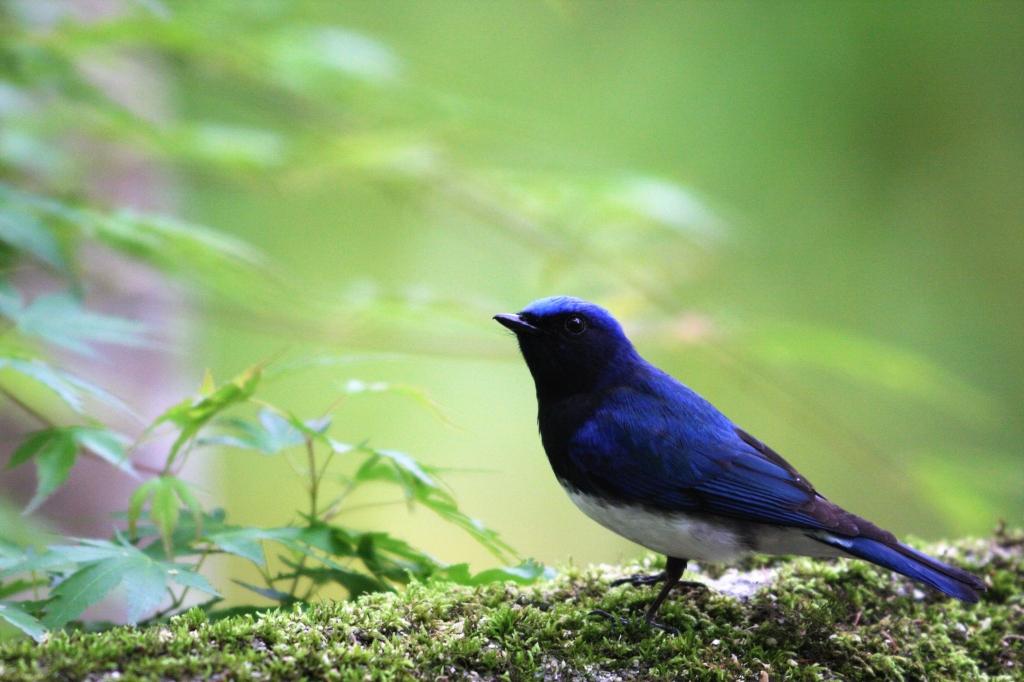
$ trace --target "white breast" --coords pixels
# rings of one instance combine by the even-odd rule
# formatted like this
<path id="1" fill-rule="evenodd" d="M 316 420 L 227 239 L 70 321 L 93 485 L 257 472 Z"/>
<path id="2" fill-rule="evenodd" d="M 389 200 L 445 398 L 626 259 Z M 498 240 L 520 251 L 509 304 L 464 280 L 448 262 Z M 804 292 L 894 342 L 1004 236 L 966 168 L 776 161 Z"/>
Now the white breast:
<path id="1" fill-rule="evenodd" d="M 669 556 L 687 559 L 696 559 L 714 562 L 729 562 L 747 554 L 749 550 L 732 524 L 712 521 L 682 514 L 672 514 L 650 510 L 637 506 L 613 505 L 593 496 L 567 490 L 570 498 L 579 509 L 596 522 L 620 535 L 649 549 Z"/>
<path id="2" fill-rule="evenodd" d="M 596 522 L 622 536 L 653 551 L 677 558 L 699 560 L 715 563 L 728 563 L 753 552 L 772 554 L 794 554 L 814 556 L 839 556 L 841 552 L 808 536 L 806 530 L 751 523 L 744 523 L 720 517 L 674 513 L 648 509 L 638 506 L 611 504 L 599 498 L 566 488 L 566 492 L 577 507 Z"/>

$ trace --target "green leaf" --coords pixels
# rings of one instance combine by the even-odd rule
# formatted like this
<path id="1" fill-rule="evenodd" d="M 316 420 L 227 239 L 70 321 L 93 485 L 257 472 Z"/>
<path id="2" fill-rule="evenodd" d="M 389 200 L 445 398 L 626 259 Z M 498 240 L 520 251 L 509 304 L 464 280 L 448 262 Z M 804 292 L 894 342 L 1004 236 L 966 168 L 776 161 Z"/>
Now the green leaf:
<path id="1" fill-rule="evenodd" d="M 294 426 L 291 420 L 274 410 L 267 408 L 259 410 L 258 418 L 259 424 L 255 424 L 247 420 L 233 417 L 218 420 L 217 424 L 224 432 L 205 437 L 199 442 L 204 445 L 221 445 L 259 451 L 264 454 L 273 455 L 287 449 L 301 445 L 305 442 L 305 431 Z M 320 434 L 313 432 L 318 439 Z M 309 428 L 303 425 L 303 429 Z"/>
<path id="2" fill-rule="evenodd" d="M 31 433 L 14 452 L 6 465 L 8 469 L 14 468 L 29 460 L 40 451 L 40 449 L 54 438 L 56 429 L 47 429 Z"/>
<path id="3" fill-rule="evenodd" d="M 79 446 L 86 449 L 125 472 L 137 475 L 128 457 L 125 447 L 129 441 L 126 437 L 106 428 L 90 427 L 71 427 L 67 429 Z"/>
<path id="4" fill-rule="evenodd" d="M 197 546 L 197 542 L 209 541 L 208 533 L 217 533 L 233 528 L 223 522 L 223 510 L 215 510 L 211 513 L 204 513 L 198 524 L 196 517 L 191 513 L 180 517 L 172 538 L 172 556 L 187 556 L 199 553 L 202 548 Z M 162 538 L 159 528 L 155 525 L 147 512 L 142 511 L 136 524 L 135 535 L 130 536 L 146 555 L 156 560 L 161 560 L 167 557 L 163 542 L 155 543 L 145 543 L 146 539 L 154 537 Z M 121 515 L 127 520 L 127 512 Z"/>
<path id="5" fill-rule="evenodd" d="M 540 579 L 549 579 L 554 576 L 554 572 L 543 565 L 532 560 L 528 560 L 518 565 L 488 569 L 472 576 L 466 584 L 473 585 L 481 585 L 496 582 L 514 582 L 521 585 L 531 584 Z"/>
<path id="6" fill-rule="evenodd" d="M 177 478 L 171 478 L 171 484 L 178 499 L 189 509 L 196 527 L 195 531 L 197 539 L 202 534 L 203 516 L 203 512 L 200 503 L 193 493 L 190 486 L 184 480 Z"/>
<path id="7" fill-rule="evenodd" d="M 451 494 L 441 487 L 438 479 L 431 475 L 430 469 L 422 465 L 409 455 L 393 450 L 363 448 L 370 456 L 356 472 L 353 479 L 358 482 L 379 481 L 392 482 L 402 487 L 407 499 L 430 509 L 448 522 L 464 530 L 480 544 L 503 562 L 515 556 L 516 552 L 493 531 L 478 520 L 467 515 L 460 510 Z"/>
<path id="8" fill-rule="evenodd" d="M 266 564 L 265 555 L 261 542 L 266 541 L 274 541 L 302 554 L 310 554 L 309 550 L 310 544 L 302 538 L 308 529 L 292 527 L 267 528 L 222 526 L 205 537 L 223 551 L 248 559 L 261 566 Z M 330 541 L 332 549 L 338 547 L 338 540 L 330 540 L 320 537 L 325 544 Z"/>
<path id="9" fill-rule="evenodd" d="M 0 356 L 0 370 L 9 369 L 38 382 L 53 392 L 73 410 L 80 414 L 85 414 L 84 403 L 84 396 L 88 395 L 102 403 L 138 418 L 136 414 L 122 401 L 105 390 L 70 373 L 56 368 L 38 359 L 30 359 L 7 356 Z"/>
<path id="10" fill-rule="evenodd" d="M 150 263 L 172 274 L 186 276 L 193 282 L 198 275 L 209 285 L 222 288 L 243 283 L 250 290 L 258 274 L 264 280 L 266 273 L 266 259 L 260 252 L 244 242 L 210 229 L 166 216 L 153 215 L 127 210 L 108 212 L 79 207 L 47 197 L 18 189 L 0 181 L 0 199 L 5 207 L 14 207 L 24 213 L 35 214 L 49 224 L 55 224 L 85 239 L 97 241 L 134 259 Z"/>
<path id="11" fill-rule="evenodd" d="M 127 518 L 129 529 L 129 536 L 133 539 L 137 537 L 137 523 L 146 502 L 153 494 L 157 486 L 160 485 L 159 479 L 154 478 L 143 483 L 136 488 L 129 500 L 129 506 L 127 512 Z"/>
<path id="12" fill-rule="evenodd" d="M 154 488 L 150 504 L 150 516 L 160 530 L 167 556 L 171 556 L 173 551 L 171 543 L 174 530 L 178 522 L 180 511 L 180 505 L 173 482 L 173 478 L 169 476 L 162 476 L 157 479 L 158 483 Z"/>
<path id="13" fill-rule="evenodd" d="M 59 244 L 52 231 L 40 222 L 36 216 L 4 201 L 0 194 L 0 240 L 17 250 L 23 252 L 56 270 L 62 272 L 66 270 L 66 263 Z"/>
<path id="14" fill-rule="evenodd" d="M 373 453 L 392 462 L 397 470 L 408 474 L 412 476 L 425 486 L 436 489 L 440 486 L 437 481 L 427 473 L 423 467 L 412 457 L 404 453 L 394 450 L 374 449 Z"/>
<path id="15" fill-rule="evenodd" d="M 155 608 L 164 598 L 169 581 L 216 595 L 217 593 L 202 576 L 197 574 L 189 567 L 153 559 L 134 546 L 100 540 L 83 540 L 77 545 L 52 546 L 37 564 L 53 572 L 67 565 L 76 566 L 70 575 L 51 591 L 52 601 L 47 605 L 43 622 L 52 627 L 58 627 L 76 618 L 88 607 L 103 600 L 118 584 L 125 589 L 130 600 L 128 616 L 133 621 Z M 17 567 L 22 571 L 35 565 L 28 564 Z"/>
<path id="16" fill-rule="evenodd" d="M 17 603 L 5 602 L 0 602 L 0 618 L 17 628 L 30 637 L 37 641 L 41 641 L 47 630 L 43 623 L 20 608 Z"/>
<path id="17" fill-rule="evenodd" d="M 32 513 L 67 479 L 78 458 L 78 452 L 82 447 L 129 473 L 134 473 L 124 451 L 125 438 L 107 429 L 82 426 L 47 428 L 31 434 L 14 452 L 7 464 L 8 469 L 35 458 L 37 479 L 36 493 L 25 512 Z"/>
<path id="18" fill-rule="evenodd" d="M 180 517 L 180 510 L 182 503 L 189 509 L 194 526 L 192 531 L 194 538 L 198 539 L 202 533 L 203 513 L 200 505 L 186 482 L 171 475 L 161 475 L 142 484 L 133 493 L 129 501 L 127 517 L 130 537 L 136 538 L 138 534 L 138 522 L 145 504 L 148 500 L 150 507 L 149 516 L 159 531 L 165 553 L 168 557 L 173 556 L 175 547 L 174 536 Z"/>
<path id="19" fill-rule="evenodd" d="M 76 618 L 90 606 L 97 603 L 106 597 L 112 589 L 120 583 L 125 571 L 124 561 L 118 558 L 110 558 L 84 566 L 55 587 L 50 594 L 55 600 L 47 607 L 43 623 L 52 628 L 60 627 Z"/>
<path id="20" fill-rule="evenodd" d="M 390 586 L 376 579 L 356 571 L 334 568 L 320 569 L 324 573 L 323 578 L 339 584 L 348 591 L 350 599 L 355 599 L 363 594 L 386 591 L 395 591 Z"/>
<path id="21" fill-rule="evenodd" d="M 275 452 L 302 444 L 305 439 L 302 431 L 294 425 L 286 418 L 272 410 L 265 408 L 259 411 L 259 420 L 267 436 L 268 446 Z"/>
<path id="22" fill-rule="evenodd" d="M 264 597 L 270 600 L 278 602 L 282 605 L 287 605 L 297 601 L 292 595 L 272 588 L 258 586 L 235 579 L 231 580 L 240 586 Z"/>
<path id="23" fill-rule="evenodd" d="M 53 545 L 48 547 L 41 554 L 34 551 L 27 552 L 15 561 L 5 565 L 3 569 L 3 575 L 11 575 L 45 571 L 55 573 L 73 569 L 79 564 L 95 561 L 117 555 L 109 551 L 88 547 L 80 547 L 76 545 Z"/>
<path id="24" fill-rule="evenodd" d="M 200 574 L 193 570 L 189 567 L 178 564 L 170 564 L 162 563 L 168 577 L 179 585 L 199 590 L 216 597 L 220 596 L 219 592 Z"/>
<path id="25" fill-rule="evenodd" d="M 515 550 L 502 540 L 496 531 L 489 528 L 480 521 L 461 512 L 452 500 L 448 497 L 439 496 L 437 493 L 417 496 L 417 502 L 427 507 L 447 521 L 465 531 L 487 550 L 503 561 L 515 556 Z"/>
<path id="26" fill-rule="evenodd" d="M 254 450 L 267 455 L 275 455 L 278 451 L 268 439 L 266 433 L 262 427 L 247 420 L 235 417 L 218 419 L 215 425 L 223 431 L 202 437 L 197 440 L 197 444 L 204 446 L 222 446 L 248 450 Z"/>
<path id="27" fill-rule="evenodd" d="M 269 534 L 264 529 L 254 528 L 241 528 L 209 535 L 208 539 L 223 551 L 245 558 L 261 566 L 266 566 L 266 557 L 261 541 L 271 539 Z"/>
<path id="28" fill-rule="evenodd" d="M 50 343 L 87 356 L 96 355 L 91 345 L 95 342 L 132 346 L 149 345 L 144 333 L 144 326 L 134 321 L 87 311 L 78 299 L 66 293 L 39 295 L 32 303 L 17 312 L 13 318 L 20 333 L 40 338 Z"/>
<path id="29" fill-rule="evenodd" d="M 62 372 L 39 360 L 27 360 L 9 357 L 0 357 L 0 369 L 11 369 L 40 383 L 55 393 L 70 407 L 76 412 L 83 413 L 83 404 L 82 399 L 73 382 L 68 379 Z"/>
<path id="30" fill-rule="evenodd" d="M 141 213 L 136 211 L 123 210 L 109 215 L 94 214 L 82 217 L 91 223 L 86 231 L 109 245 L 165 268 L 180 272 L 183 262 L 200 269 L 216 265 L 223 267 L 229 265 L 260 269 L 266 265 L 266 258 L 256 249 L 245 242 L 211 229 L 167 216 Z"/>
<path id="31" fill-rule="evenodd" d="M 301 542 L 327 553 L 332 556 L 353 556 L 355 552 L 355 545 L 357 541 L 348 531 L 340 527 L 316 521 L 306 527 L 299 530 L 296 539 Z"/>
<path id="32" fill-rule="evenodd" d="M 84 448 L 128 473 L 135 473 L 126 456 L 124 445 L 127 439 L 104 428 L 75 426 L 46 429 L 32 434 L 16 449 L 8 463 L 8 468 L 17 466 L 41 453 L 45 454 L 49 448 L 56 447 L 57 443 L 72 443 L 76 452 L 80 448 Z"/>
<path id="33" fill-rule="evenodd" d="M 160 415 L 147 429 L 147 433 L 163 423 L 172 423 L 179 427 L 180 431 L 179 435 L 172 445 L 168 461 L 168 465 L 173 462 L 183 445 L 192 439 L 210 420 L 229 407 L 246 401 L 253 395 L 260 381 L 263 364 L 251 367 L 231 381 L 221 385 L 211 393 L 186 400 L 170 408 Z"/>
<path id="34" fill-rule="evenodd" d="M 320 585 L 327 583 L 337 583 L 346 589 L 350 599 L 354 599 L 363 594 L 378 592 L 394 591 L 393 587 L 382 581 L 366 574 L 336 565 L 323 567 L 312 567 L 285 560 L 286 564 L 293 569 L 292 573 L 280 576 L 280 579 L 291 579 L 295 577 L 305 577 Z"/>
<path id="35" fill-rule="evenodd" d="M 408 583 L 411 578 L 426 578 L 443 567 L 436 559 L 385 533 L 363 533 L 359 538 L 357 549 L 358 555 L 368 570 L 375 576 L 403 584 Z"/>
<path id="36" fill-rule="evenodd" d="M 83 564 L 110 558 L 129 558 L 138 553 L 138 549 L 130 545 L 113 541 L 83 538 L 78 540 L 78 544 L 56 544 L 48 547 L 48 553 L 55 555 L 66 563 Z"/>
<path id="37" fill-rule="evenodd" d="M 120 586 L 124 593 L 126 609 L 126 618 L 128 622 L 135 623 L 145 615 L 157 609 L 167 596 L 166 590 L 167 576 L 166 571 L 158 564 L 154 562 L 137 560 L 127 563 L 121 577 Z"/>
<path id="38" fill-rule="evenodd" d="M 0 585 L 0 601 L 8 597 L 13 596 L 30 589 L 44 587 L 47 585 L 47 581 L 42 579 L 32 580 L 19 579 Z M 0 566 L 2 566 L 3 562 L 0 562 Z"/>
<path id="39" fill-rule="evenodd" d="M 58 488 L 67 480 L 77 458 L 78 446 L 69 430 L 65 429 L 49 429 L 32 434 L 14 453 L 8 464 L 9 468 L 19 465 L 33 458 L 36 464 L 37 480 L 36 491 L 23 512 L 28 515 L 33 512 Z"/>

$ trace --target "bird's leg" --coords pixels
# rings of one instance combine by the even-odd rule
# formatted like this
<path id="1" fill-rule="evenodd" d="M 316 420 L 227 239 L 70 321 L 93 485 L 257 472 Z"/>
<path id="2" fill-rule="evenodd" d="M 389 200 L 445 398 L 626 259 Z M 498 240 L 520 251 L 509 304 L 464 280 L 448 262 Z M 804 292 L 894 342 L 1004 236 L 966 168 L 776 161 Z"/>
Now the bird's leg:
<path id="1" fill-rule="evenodd" d="M 615 580 L 609 584 L 613 587 L 625 584 L 636 586 L 654 585 L 666 578 L 666 571 L 662 571 L 658 573 L 648 575 L 638 574 Z M 622 625 L 627 625 L 630 621 L 622 616 L 618 616 L 603 609 L 594 609 L 589 612 L 588 616 L 599 616 L 607 619 Z"/>
<path id="2" fill-rule="evenodd" d="M 638 585 L 650 585 L 664 581 L 665 583 L 654 601 L 648 608 L 645 614 L 645 622 L 651 627 L 659 629 L 671 634 L 678 634 L 678 630 L 655 620 L 656 614 L 674 587 L 681 584 L 704 589 L 708 588 L 705 584 L 693 581 L 681 581 L 681 577 L 689 560 L 667 556 L 666 569 L 658 574 L 646 575 L 636 575 L 621 579 L 612 582 L 612 586 L 624 584 Z M 627 619 L 617 616 L 602 609 L 594 609 L 587 615 L 600 616 L 624 625 L 628 623 Z"/>
<path id="3" fill-rule="evenodd" d="M 671 557 L 667 557 L 664 580 L 665 584 L 645 614 L 645 619 L 649 626 L 661 629 L 672 634 L 678 634 L 678 630 L 669 626 L 660 623 L 655 620 L 658 611 L 670 592 L 680 581 L 688 560 Z"/>

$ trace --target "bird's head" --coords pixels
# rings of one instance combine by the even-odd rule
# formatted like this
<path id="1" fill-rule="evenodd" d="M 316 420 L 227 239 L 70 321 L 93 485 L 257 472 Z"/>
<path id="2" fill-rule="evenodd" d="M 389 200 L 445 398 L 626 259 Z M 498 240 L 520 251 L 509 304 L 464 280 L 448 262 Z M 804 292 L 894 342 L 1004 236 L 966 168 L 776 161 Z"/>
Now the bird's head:
<path id="1" fill-rule="evenodd" d="M 518 313 L 495 315 L 495 320 L 515 333 L 523 356 L 534 378 L 539 396 L 561 396 L 591 390 L 626 370 L 638 357 L 618 322 L 604 308 L 574 297 L 558 296 L 536 300 Z"/>

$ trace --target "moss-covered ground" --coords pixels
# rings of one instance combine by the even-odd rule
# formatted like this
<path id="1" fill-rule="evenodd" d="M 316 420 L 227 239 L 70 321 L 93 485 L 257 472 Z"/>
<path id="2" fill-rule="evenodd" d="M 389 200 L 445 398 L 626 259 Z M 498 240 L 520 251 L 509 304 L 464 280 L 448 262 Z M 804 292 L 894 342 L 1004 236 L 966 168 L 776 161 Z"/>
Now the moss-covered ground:
<path id="1" fill-rule="evenodd" d="M 371 594 L 354 602 L 324 603 L 301 610 L 268 612 L 210 621 L 198 610 L 146 628 L 122 627 L 99 633 L 69 632 L 53 634 L 42 644 L 19 640 L 0 646 L 0 680 L 205 679 L 410 679 L 613 680 L 632 679 L 763 680 L 866 679 L 1024 679 L 1024 532 L 999 532 L 993 538 L 926 547 L 932 552 L 984 576 L 990 586 L 981 603 L 968 606 L 914 586 L 889 572 L 856 561 L 759 560 L 742 567 L 748 573 L 705 571 L 692 576 L 726 589 L 679 589 L 661 611 L 662 621 L 681 630 L 677 636 L 645 627 L 639 617 L 656 588 L 608 587 L 609 578 L 654 568 L 653 564 L 565 570 L 557 579 L 530 587 L 494 585 L 470 589 L 448 585 L 415 585 L 401 594 Z M 596 608 L 634 617 L 627 625 L 587 614 Z M 752 584 L 768 582 L 755 592 Z"/>

